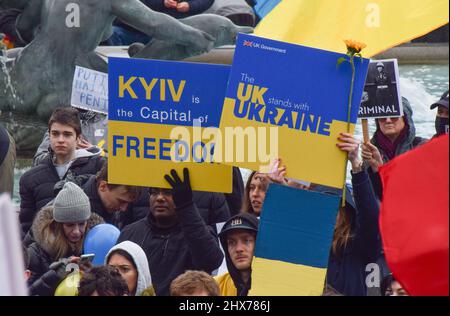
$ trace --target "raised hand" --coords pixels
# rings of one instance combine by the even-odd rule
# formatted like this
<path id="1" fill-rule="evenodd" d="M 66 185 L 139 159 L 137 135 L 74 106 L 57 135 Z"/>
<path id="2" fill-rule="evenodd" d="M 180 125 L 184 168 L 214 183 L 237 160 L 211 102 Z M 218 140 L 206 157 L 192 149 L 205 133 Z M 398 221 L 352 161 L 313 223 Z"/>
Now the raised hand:
<path id="1" fill-rule="evenodd" d="M 364 143 L 362 146 L 362 156 L 363 160 L 367 162 L 370 166 L 371 167 L 373 172 L 378 172 L 380 166 L 383 165 L 383 160 L 381 155 L 377 147 L 372 144 L 373 143 L 367 142 L 369 143 Z"/>
<path id="2" fill-rule="evenodd" d="M 354 138 L 351 134 L 345 133 L 341 133 L 337 140 L 341 141 L 335 145 L 341 150 L 348 153 L 348 159 L 352 165 L 352 167 L 356 172 L 361 166 L 361 161 L 359 157 L 359 149 L 360 141 Z"/>
<path id="3" fill-rule="evenodd" d="M 78 143 L 77 141 L 76 149 L 88 149 L 94 146 L 86 140 L 82 135 L 79 139 Z"/>
<path id="4" fill-rule="evenodd" d="M 287 179 L 285 178 L 286 172 L 286 166 L 279 167 L 282 161 L 281 158 L 275 158 L 271 163 L 269 167 L 269 171 L 267 175 L 272 182 L 280 184 L 287 184 Z"/>
<path id="5" fill-rule="evenodd" d="M 190 184 L 189 172 L 187 168 L 184 168 L 183 171 L 184 180 L 182 181 L 176 171 L 176 170 L 172 169 L 170 173 L 172 177 L 168 175 L 164 176 L 165 180 L 169 183 L 173 190 L 173 199 L 176 207 L 179 208 L 184 206 L 192 202 L 192 195 L 193 197 L 192 190 Z"/>

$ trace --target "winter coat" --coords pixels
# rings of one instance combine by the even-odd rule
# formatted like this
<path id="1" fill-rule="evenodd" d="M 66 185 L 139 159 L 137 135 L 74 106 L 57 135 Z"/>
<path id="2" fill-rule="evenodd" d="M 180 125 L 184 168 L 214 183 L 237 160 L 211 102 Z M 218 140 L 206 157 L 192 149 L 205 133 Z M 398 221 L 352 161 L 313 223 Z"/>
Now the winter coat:
<path id="1" fill-rule="evenodd" d="M 214 224 L 226 221 L 230 216 L 230 211 L 224 194 L 221 193 L 193 191 L 193 200 L 201 216 L 207 225 L 214 225 Z"/>
<path id="2" fill-rule="evenodd" d="M 30 261 L 29 268 L 32 274 L 28 282 L 30 295 L 48 296 L 52 296 L 58 284 L 61 280 L 55 271 L 49 269 L 49 265 L 58 260 L 52 260 L 55 256 L 52 240 L 44 239 L 43 229 L 49 222 L 53 221 L 53 208 L 45 208 L 38 212 L 31 228 L 35 240 L 27 249 Z M 93 213 L 88 221 L 87 228 L 85 232 L 85 236 L 93 226 L 103 223 L 103 221 L 99 216 Z M 76 256 L 80 254 L 72 254 Z"/>
<path id="3" fill-rule="evenodd" d="M 327 283 L 340 293 L 347 296 L 366 296 L 367 290 L 365 281 L 366 277 L 366 266 L 370 263 L 375 263 L 381 252 L 381 242 L 379 238 L 378 218 L 379 214 L 379 203 L 375 196 L 372 186 L 367 173 L 363 171 L 358 173 L 352 173 L 353 196 L 356 208 L 351 206 L 347 201 L 345 208 L 347 212 L 351 212 L 351 234 L 352 238 L 348 241 L 347 246 L 336 254 L 330 251 L 327 274 Z"/>
<path id="4" fill-rule="evenodd" d="M 220 292 L 220 296 L 237 296 L 237 290 L 233 280 L 229 272 L 219 276 L 214 277 L 214 278 L 217 282 L 219 286 Z"/>
<path id="5" fill-rule="evenodd" d="M 68 177 L 84 175 L 89 175 L 96 174 L 101 168 L 105 159 L 99 156 L 100 152 L 98 148 L 94 147 L 89 150 L 77 150 L 76 153 L 78 156 L 71 164 L 68 170 L 61 180 L 53 163 L 51 156 L 49 156 L 38 165 L 25 172 L 21 177 L 19 184 L 21 201 L 19 219 L 22 231 L 22 238 L 26 235 L 30 228 L 36 213 L 43 207 L 55 198 L 54 187 L 56 183 Z"/>
<path id="6" fill-rule="evenodd" d="M 137 279 L 136 291 L 135 296 L 141 296 L 146 289 L 152 284 L 151 276 L 147 258 L 145 253 L 140 246 L 133 242 L 129 241 L 124 241 L 111 248 L 105 258 L 105 265 L 107 265 L 110 258 L 114 251 L 118 250 L 122 250 L 129 254 L 133 260 L 136 266 L 138 274 Z"/>
<path id="7" fill-rule="evenodd" d="M 169 228 L 159 228 L 157 225 L 153 216 L 150 212 L 146 218 L 125 227 L 119 236 L 118 243 L 127 240 L 137 243 L 146 253 L 152 275 L 152 280 L 157 296 L 168 296 L 171 282 L 179 275 L 183 273 L 187 270 L 202 270 L 210 273 L 214 270 L 219 267 L 223 259 L 223 255 L 218 244 L 216 235 L 211 227 L 206 225 L 194 203 L 190 203 L 180 208 L 176 208 L 178 223 Z"/>

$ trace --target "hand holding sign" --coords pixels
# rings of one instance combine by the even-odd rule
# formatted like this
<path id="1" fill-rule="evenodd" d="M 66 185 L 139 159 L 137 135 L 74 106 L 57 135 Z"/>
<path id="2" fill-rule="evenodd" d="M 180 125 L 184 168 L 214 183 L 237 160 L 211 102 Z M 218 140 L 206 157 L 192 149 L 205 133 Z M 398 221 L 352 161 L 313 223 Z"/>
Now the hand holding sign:
<path id="1" fill-rule="evenodd" d="M 355 171 L 359 168 L 361 167 L 361 161 L 359 157 L 359 149 L 360 141 L 354 138 L 351 134 L 345 133 L 340 133 L 340 137 L 337 139 L 341 142 L 336 144 L 337 147 L 341 150 L 348 153 L 348 160 L 350 161 L 352 165 L 352 169 Z"/>
<path id="2" fill-rule="evenodd" d="M 383 161 L 380 153 L 377 147 L 372 144 L 372 143 L 369 142 L 362 145 L 362 156 L 363 160 L 368 162 L 368 163 L 372 169 L 373 172 L 378 172 L 378 168 L 383 165 Z"/>
<path id="3" fill-rule="evenodd" d="M 187 168 L 184 168 L 183 171 L 184 180 L 182 181 L 178 175 L 176 170 L 172 169 L 171 172 L 172 177 L 165 175 L 164 177 L 168 183 L 172 186 L 173 190 L 173 199 L 176 206 L 178 208 L 182 207 L 192 202 L 192 191 L 190 183 L 189 172 Z"/>

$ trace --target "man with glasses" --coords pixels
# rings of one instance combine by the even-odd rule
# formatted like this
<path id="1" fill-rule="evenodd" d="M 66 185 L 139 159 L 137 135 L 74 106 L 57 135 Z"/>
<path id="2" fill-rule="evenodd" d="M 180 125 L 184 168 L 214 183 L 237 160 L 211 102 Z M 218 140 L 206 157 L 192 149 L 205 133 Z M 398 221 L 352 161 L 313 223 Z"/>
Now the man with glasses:
<path id="1" fill-rule="evenodd" d="M 223 259 L 223 255 L 220 249 L 217 238 L 212 227 L 206 225 L 200 214 L 196 205 L 193 201 L 193 195 L 190 183 L 188 169 L 183 170 L 184 180 L 180 178 L 175 170 L 171 170 L 171 176 L 167 175 L 164 177 L 173 189 L 149 188 L 149 197 L 150 211 L 146 218 L 125 227 L 119 237 L 117 243 L 127 240 L 133 241 L 142 247 L 148 258 L 153 283 L 157 296 L 168 296 L 170 292 L 170 284 L 178 276 L 188 270 L 199 270 L 210 273 L 220 266 Z"/>

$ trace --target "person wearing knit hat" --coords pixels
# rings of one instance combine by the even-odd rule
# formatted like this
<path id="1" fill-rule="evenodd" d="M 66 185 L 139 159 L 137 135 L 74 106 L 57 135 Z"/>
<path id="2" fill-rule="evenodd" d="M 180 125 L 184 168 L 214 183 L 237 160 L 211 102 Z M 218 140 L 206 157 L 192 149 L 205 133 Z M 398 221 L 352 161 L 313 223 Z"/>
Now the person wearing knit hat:
<path id="1" fill-rule="evenodd" d="M 66 223 L 85 222 L 90 218 L 91 214 L 91 210 L 90 203 L 89 199 L 82 189 L 75 184 L 71 182 L 66 182 L 62 190 L 57 195 L 54 202 L 53 217 L 56 222 L 62 223 Z"/>
<path id="2" fill-rule="evenodd" d="M 67 182 L 63 187 L 56 197 L 53 205 L 48 206 L 39 211 L 34 220 L 31 228 L 35 242 L 28 247 L 28 252 L 30 259 L 30 269 L 33 273 L 28 282 L 30 294 L 35 295 L 48 296 L 54 294 L 56 287 L 65 277 L 67 273 L 66 265 L 71 262 L 76 262 L 82 253 L 83 242 L 84 238 L 89 230 L 96 225 L 102 223 L 103 219 L 94 213 L 91 213 L 89 199 L 80 187 L 71 182 Z"/>

